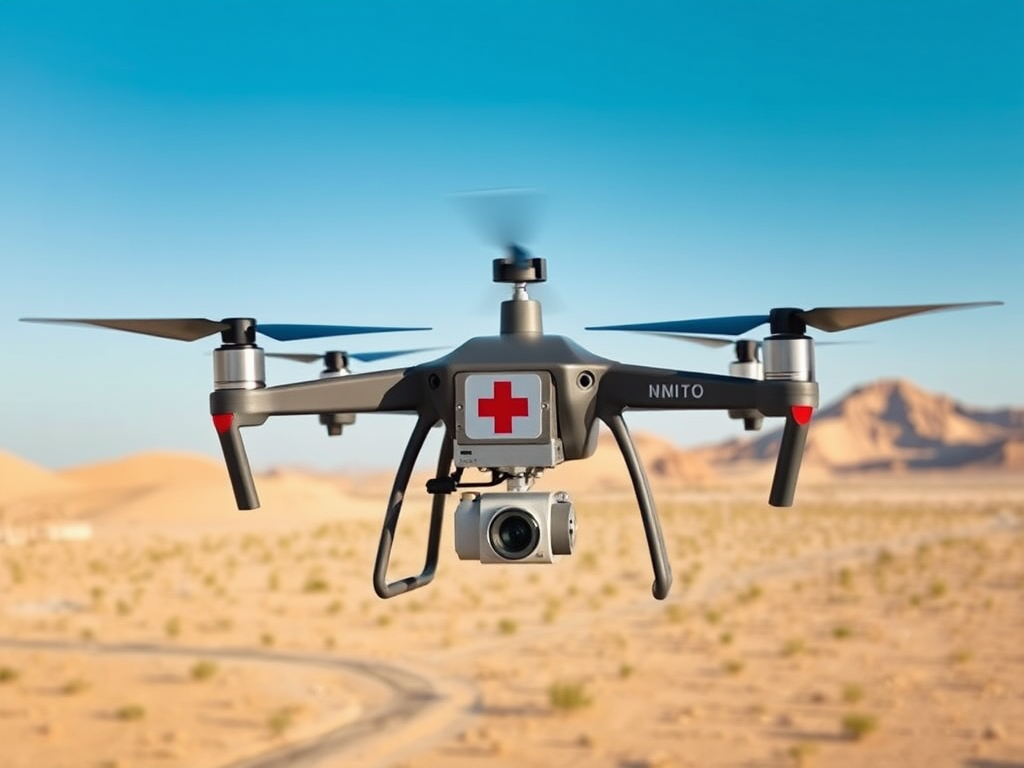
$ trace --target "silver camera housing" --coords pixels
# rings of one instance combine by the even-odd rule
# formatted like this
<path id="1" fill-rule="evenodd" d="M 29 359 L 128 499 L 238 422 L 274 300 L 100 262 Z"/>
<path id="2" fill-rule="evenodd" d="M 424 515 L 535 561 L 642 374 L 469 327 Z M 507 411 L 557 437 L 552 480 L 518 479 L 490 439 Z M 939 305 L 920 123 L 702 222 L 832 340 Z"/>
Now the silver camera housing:
<path id="1" fill-rule="evenodd" d="M 458 558 L 465 560 L 478 560 L 482 563 L 552 563 L 561 555 L 572 555 L 575 542 L 576 526 L 574 508 L 566 492 L 509 492 L 484 494 L 466 493 L 455 511 L 455 545 Z"/>

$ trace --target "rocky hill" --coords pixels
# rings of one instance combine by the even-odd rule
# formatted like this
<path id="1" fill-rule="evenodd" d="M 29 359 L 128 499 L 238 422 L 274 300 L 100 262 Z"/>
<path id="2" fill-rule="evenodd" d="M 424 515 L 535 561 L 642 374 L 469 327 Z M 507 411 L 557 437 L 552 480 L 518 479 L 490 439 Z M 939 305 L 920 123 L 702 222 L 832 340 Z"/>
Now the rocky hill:
<path id="1" fill-rule="evenodd" d="M 982 409 L 962 404 L 945 395 L 926 391 L 906 380 L 883 380 L 856 388 L 837 401 L 817 412 L 812 421 L 805 456 L 805 464 L 839 472 L 974 468 L 1024 470 L 1024 408 Z M 712 466 L 722 467 L 741 462 L 775 460 L 782 429 L 777 429 L 755 438 L 734 440 L 704 449 L 703 454 Z"/>

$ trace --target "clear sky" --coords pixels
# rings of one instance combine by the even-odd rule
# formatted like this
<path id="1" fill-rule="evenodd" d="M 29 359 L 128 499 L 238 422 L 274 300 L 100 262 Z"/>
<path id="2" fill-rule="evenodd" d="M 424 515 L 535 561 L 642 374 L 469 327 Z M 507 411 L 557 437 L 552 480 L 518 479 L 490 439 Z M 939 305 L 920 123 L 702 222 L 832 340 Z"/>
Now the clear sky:
<path id="1" fill-rule="evenodd" d="M 493 256 L 449 199 L 451 192 L 507 186 L 539 187 L 548 200 L 533 248 L 549 260 L 551 304 L 545 330 L 570 336 L 597 354 L 631 362 L 725 373 L 730 354 L 662 339 L 583 331 L 582 326 L 764 312 L 772 307 L 1003 300 L 1006 307 L 907 319 L 844 334 L 870 343 L 818 350 L 818 376 L 826 402 L 861 382 L 900 375 L 978 405 L 1024 404 L 1024 2 L 979 2 L 798 2 L 402 1 L 45 2 L 1 0 L 0 22 L 0 448 L 55 468 L 153 448 L 219 453 L 208 413 L 212 339 L 189 344 L 99 330 L 19 324 L 21 316 L 254 316 L 262 321 L 434 326 L 432 332 L 265 345 L 280 352 L 456 345 L 469 336 L 495 333 L 499 293 L 489 282 Z M 245 433 L 254 465 L 386 466 L 400 455 L 411 419 L 363 415 L 341 439 L 328 439 L 312 417 L 277 419 Z M 724 414 L 634 414 L 630 423 L 690 445 L 739 434 Z M 314 377 L 317 368 L 268 360 L 271 384 Z"/>

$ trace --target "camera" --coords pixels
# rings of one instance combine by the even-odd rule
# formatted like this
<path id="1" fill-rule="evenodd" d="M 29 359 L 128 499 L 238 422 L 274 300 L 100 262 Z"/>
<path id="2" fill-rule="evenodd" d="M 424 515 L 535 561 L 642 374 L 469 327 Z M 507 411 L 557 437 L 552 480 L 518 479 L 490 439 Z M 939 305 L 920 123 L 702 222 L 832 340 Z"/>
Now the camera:
<path id="1" fill-rule="evenodd" d="M 557 555 L 571 555 L 575 542 L 576 524 L 573 506 L 566 492 L 509 492 L 487 494 L 465 493 L 455 512 L 455 545 L 458 558 L 465 560 L 478 560 L 482 563 L 550 563 L 555 561 Z"/>

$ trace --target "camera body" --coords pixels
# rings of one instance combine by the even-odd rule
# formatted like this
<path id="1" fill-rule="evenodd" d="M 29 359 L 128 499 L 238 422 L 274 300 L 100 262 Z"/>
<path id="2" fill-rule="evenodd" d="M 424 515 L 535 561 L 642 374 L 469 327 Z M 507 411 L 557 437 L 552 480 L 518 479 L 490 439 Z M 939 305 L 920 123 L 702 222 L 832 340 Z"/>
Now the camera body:
<path id="1" fill-rule="evenodd" d="M 553 563 L 558 555 L 571 555 L 575 542 L 576 524 L 573 506 L 566 492 L 508 492 L 484 494 L 465 493 L 455 512 L 455 545 L 458 558 L 465 560 L 478 560 L 482 563 Z"/>

